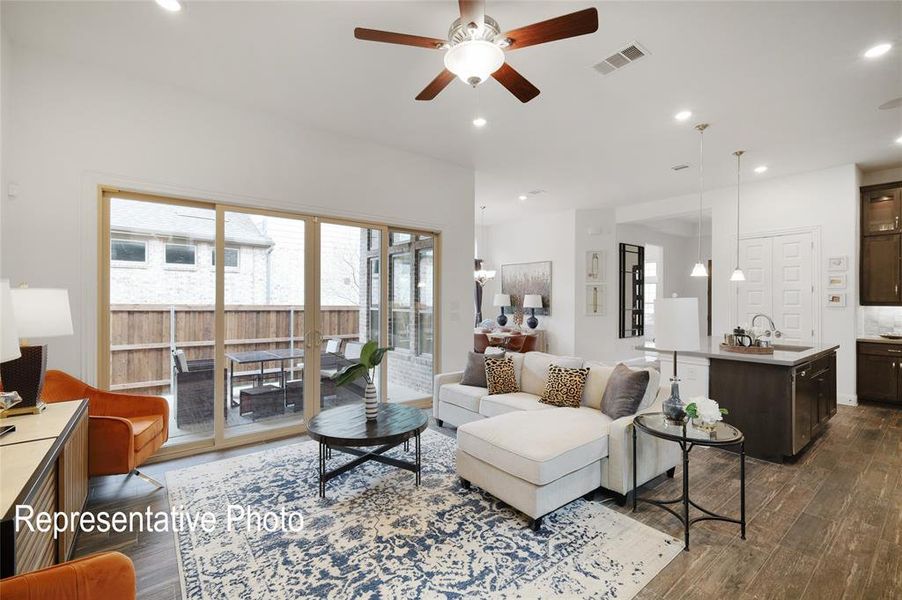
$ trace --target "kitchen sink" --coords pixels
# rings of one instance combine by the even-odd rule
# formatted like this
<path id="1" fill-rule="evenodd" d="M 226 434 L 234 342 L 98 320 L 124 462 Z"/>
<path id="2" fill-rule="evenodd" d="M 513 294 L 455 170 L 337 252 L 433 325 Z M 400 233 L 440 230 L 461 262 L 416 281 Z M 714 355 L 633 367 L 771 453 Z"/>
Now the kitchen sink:
<path id="1" fill-rule="evenodd" d="M 775 344 L 773 347 L 775 351 L 794 352 L 801 352 L 812 349 L 812 346 L 807 346 L 787 345 Z"/>

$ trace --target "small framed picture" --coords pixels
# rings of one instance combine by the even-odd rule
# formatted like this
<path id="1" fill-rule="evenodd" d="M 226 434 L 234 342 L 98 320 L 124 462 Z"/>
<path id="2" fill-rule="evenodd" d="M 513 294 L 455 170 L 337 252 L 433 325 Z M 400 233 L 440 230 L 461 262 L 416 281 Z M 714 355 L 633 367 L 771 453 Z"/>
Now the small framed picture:
<path id="1" fill-rule="evenodd" d="M 605 259 L 606 255 L 604 251 L 600 250 L 586 252 L 586 283 L 600 283 L 605 281 Z"/>
<path id="2" fill-rule="evenodd" d="M 586 286 L 586 316 L 604 316 L 606 313 L 606 286 L 595 284 Z"/>
<path id="3" fill-rule="evenodd" d="M 838 273 L 834 274 L 829 274 L 828 277 L 827 288 L 833 290 L 842 290 L 846 289 L 847 283 L 847 275 L 843 273 Z"/>
<path id="4" fill-rule="evenodd" d="M 846 293 L 828 293 L 826 297 L 826 302 L 828 307 L 846 307 Z"/>
<path id="5" fill-rule="evenodd" d="M 828 271 L 835 272 L 843 272 L 847 271 L 848 267 L 848 256 L 838 256 L 834 257 L 828 257 Z"/>

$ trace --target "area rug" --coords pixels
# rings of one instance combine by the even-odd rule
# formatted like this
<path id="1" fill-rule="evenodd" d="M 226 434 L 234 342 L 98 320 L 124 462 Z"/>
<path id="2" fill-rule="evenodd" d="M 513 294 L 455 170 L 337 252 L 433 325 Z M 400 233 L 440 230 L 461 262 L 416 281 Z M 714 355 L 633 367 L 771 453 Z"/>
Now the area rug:
<path id="1" fill-rule="evenodd" d="M 478 489 L 462 490 L 454 471 L 455 439 L 427 430 L 422 436 L 423 484 L 415 488 L 414 474 L 371 461 L 329 482 L 325 500 L 317 497 L 317 443 L 305 442 L 167 473 L 170 508 L 217 515 L 217 528 L 208 534 L 201 530 L 175 532 L 185 600 L 324 598 L 334 599 L 417 598 L 631 598 L 681 551 L 682 545 L 675 539 L 608 508 L 599 501 L 578 500 L 547 516 L 539 533 L 530 530 L 526 517 Z M 255 510 L 300 511 L 304 516 L 304 529 L 298 533 L 225 528 L 226 511 L 229 504 Z M 335 451 L 330 468 L 351 458 Z M 403 448 L 395 448 L 387 455 L 404 458 Z"/>

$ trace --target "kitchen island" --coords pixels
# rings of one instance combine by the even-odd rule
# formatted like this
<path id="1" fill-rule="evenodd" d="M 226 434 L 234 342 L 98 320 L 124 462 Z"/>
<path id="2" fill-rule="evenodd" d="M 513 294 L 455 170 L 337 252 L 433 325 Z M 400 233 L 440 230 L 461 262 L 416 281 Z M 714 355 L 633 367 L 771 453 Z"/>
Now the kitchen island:
<path id="1" fill-rule="evenodd" d="M 678 353 L 678 364 L 681 380 L 685 371 L 689 371 L 693 379 L 688 389 L 680 388 L 683 399 L 704 393 L 730 412 L 725 421 L 739 428 L 746 435 L 746 451 L 748 455 L 774 462 L 780 462 L 801 452 L 819 433 L 836 411 L 836 351 L 839 345 L 808 345 L 802 346 L 776 345 L 774 354 L 744 354 L 721 349 L 719 338 L 702 338 L 701 348 L 696 351 L 682 351 Z M 659 352 L 663 378 L 672 373 L 672 351 L 647 343 L 636 348 L 648 352 Z"/>

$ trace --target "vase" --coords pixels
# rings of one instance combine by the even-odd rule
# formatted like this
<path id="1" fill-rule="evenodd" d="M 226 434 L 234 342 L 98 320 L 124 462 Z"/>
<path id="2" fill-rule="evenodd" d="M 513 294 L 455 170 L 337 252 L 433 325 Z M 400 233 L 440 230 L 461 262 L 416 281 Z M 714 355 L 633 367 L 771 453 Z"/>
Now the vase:
<path id="1" fill-rule="evenodd" d="M 365 389 L 364 399 L 366 420 L 370 421 L 374 421 L 377 419 L 378 411 L 378 404 L 377 391 L 375 385 L 372 383 L 368 382 Z"/>
<path id="2" fill-rule="evenodd" d="M 682 401 L 679 395 L 679 391 L 678 380 L 673 378 L 671 388 L 671 396 L 663 402 L 662 408 L 665 419 L 669 425 L 682 425 L 685 419 L 686 415 Z"/>

